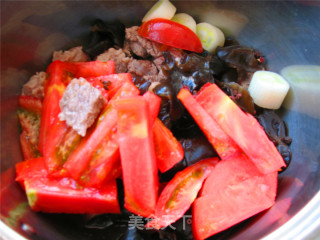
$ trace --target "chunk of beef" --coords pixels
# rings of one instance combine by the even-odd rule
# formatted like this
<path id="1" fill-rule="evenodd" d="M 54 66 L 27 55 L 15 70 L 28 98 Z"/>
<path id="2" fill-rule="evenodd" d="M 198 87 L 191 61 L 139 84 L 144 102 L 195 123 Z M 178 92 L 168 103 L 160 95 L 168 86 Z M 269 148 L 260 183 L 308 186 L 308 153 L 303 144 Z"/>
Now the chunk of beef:
<path id="1" fill-rule="evenodd" d="M 92 86 L 92 85 L 83 78 L 73 79 L 67 87 L 62 98 L 60 102 L 61 113 L 58 115 L 61 121 L 65 120 L 68 126 L 71 126 L 80 136 L 85 136 L 87 130 L 94 122 L 104 105 L 104 99 L 100 91 Z"/>
<path id="2" fill-rule="evenodd" d="M 128 64 L 132 61 L 132 58 L 131 57 L 127 57 L 124 51 L 121 49 L 110 48 L 105 52 L 97 56 L 96 60 L 98 60 L 104 62 L 109 61 L 111 60 L 115 62 L 115 72 L 118 73 L 123 73 L 127 72 L 128 68 Z"/>
<path id="3" fill-rule="evenodd" d="M 165 58 L 164 56 L 160 56 L 160 57 L 154 59 L 153 62 L 157 68 L 159 70 L 157 71 L 162 71 L 161 65 L 165 62 Z"/>
<path id="4" fill-rule="evenodd" d="M 139 89 L 141 94 L 145 93 L 147 91 L 153 80 L 151 79 L 156 79 L 157 75 L 158 75 L 158 71 L 156 67 L 151 61 L 147 60 L 139 60 L 133 59 L 128 65 L 128 72 L 132 75 L 135 86 Z"/>
<path id="5" fill-rule="evenodd" d="M 162 55 L 161 46 L 161 44 L 151 41 L 145 38 L 140 36 L 137 31 L 139 27 L 138 26 L 134 26 L 130 28 L 126 28 L 126 33 L 125 40 L 131 51 L 136 55 L 143 58 L 149 57 L 147 56 L 150 55 L 154 57 L 158 57 Z"/>
<path id="6" fill-rule="evenodd" d="M 66 51 L 54 51 L 53 53 L 53 57 L 52 61 L 58 60 L 68 62 L 83 62 L 90 61 L 90 59 L 88 55 L 83 52 L 82 47 L 83 46 L 79 46 L 70 49 Z"/>
<path id="7" fill-rule="evenodd" d="M 147 75 L 154 75 L 158 74 L 158 71 L 156 67 L 151 61 L 147 60 L 139 60 L 133 59 L 128 65 L 128 72 L 141 77 Z"/>
<path id="8" fill-rule="evenodd" d="M 22 89 L 22 95 L 32 96 L 38 98 L 43 99 L 44 95 L 44 82 L 46 78 L 46 72 L 38 72 L 30 78 L 28 82 L 25 84 L 24 85 Z"/>

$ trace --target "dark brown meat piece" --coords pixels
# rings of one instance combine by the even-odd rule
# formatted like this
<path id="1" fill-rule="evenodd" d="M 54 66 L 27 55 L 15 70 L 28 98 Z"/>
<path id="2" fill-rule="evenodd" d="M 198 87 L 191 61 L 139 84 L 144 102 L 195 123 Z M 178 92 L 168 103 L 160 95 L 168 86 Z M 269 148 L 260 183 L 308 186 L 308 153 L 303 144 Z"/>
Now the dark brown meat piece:
<path id="1" fill-rule="evenodd" d="M 134 84 L 138 87 L 141 93 L 142 94 L 146 92 L 149 88 L 152 82 L 159 82 L 158 75 L 158 70 L 157 68 L 151 61 L 147 60 L 139 60 L 133 59 L 128 65 L 128 72 L 132 74 Z"/>
<path id="2" fill-rule="evenodd" d="M 82 46 L 78 46 L 65 51 L 54 51 L 52 61 L 61 60 L 59 61 L 74 62 L 83 62 L 90 61 L 90 57 L 82 51 Z"/>
<path id="3" fill-rule="evenodd" d="M 38 98 L 43 99 L 44 95 L 44 82 L 46 78 L 46 72 L 38 72 L 30 78 L 28 82 L 25 84 L 24 85 L 22 89 L 22 95 L 32 96 Z"/>
<path id="4" fill-rule="evenodd" d="M 139 27 L 138 26 L 134 26 L 130 28 L 126 28 L 125 45 L 127 45 L 134 54 L 140 57 L 145 58 L 149 56 L 147 55 L 150 55 L 156 58 L 156 57 L 160 57 L 162 54 L 161 48 L 161 44 L 156 43 L 149 40 L 145 38 L 140 36 L 137 31 Z"/>
<path id="5" fill-rule="evenodd" d="M 87 128 L 89 128 L 94 122 L 99 113 L 104 105 L 104 100 L 101 93 L 98 89 L 94 87 L 88 82 L 83 78 L 73 79 L 67 87 L 62 98 L 60 102 L 61 113 L 58 115 L 61 121 L 65 120 L 68 126 L 71 126 L 80 136 L 85 136 Z"/>
<path id="6" fill-rule="evenodd" d="M 128 65 L 128 72 L 138 76 L 140 76 L 142 77 L 146 75 L 157 75 L 158 73 L 158 71 L 156 67 L 151 61 L 147 60 L 139 60 L 133 59 Z"/>
<path id="7" fill-rule="evenodd" d="M 103 62 L 110 61 L 114 61 L 115 63 L 115 72 L 118 73 L 124 73 L 128 71 L 128 65 L 132 60 L 132 58 L 131 57 L 127 57 L 125 53 L 122 49 L 118 49 L 118 50 L 113 48 L 109 48 L 107 51 L 97 56 L 96 60 L 102 61 Z"/>

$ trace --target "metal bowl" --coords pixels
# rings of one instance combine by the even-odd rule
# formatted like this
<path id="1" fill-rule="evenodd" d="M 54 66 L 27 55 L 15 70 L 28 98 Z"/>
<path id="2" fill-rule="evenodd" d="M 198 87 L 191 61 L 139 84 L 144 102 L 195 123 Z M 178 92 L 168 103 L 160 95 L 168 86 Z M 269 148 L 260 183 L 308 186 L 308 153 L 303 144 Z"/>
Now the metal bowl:
<path id="1" fill-rule="evenodd" d="M 284 107 L 277 112 L 286 120 L 292 139 L 292 162 L 287 171 L 279 175 L 279 184 L 276 204 L 270 209 L 241 224 L 228 235 L 228 239 L 256 239 L 260 238 L 271 239 L 319 239 L 320 233 L 320 150 L 320 106 L 318 98 L 320 91 L 320 27 L 320 4 L 316 1 L 221 1 L 214 2 L 203 1 L 174 1 L 179 12 L 186 12 L 196 17 L 198 21 L 206 17 L 211 21 L 217 21 L 227 34 L 236 35 L 240 43 L 260 50 L 268 61 L 269 67 L 272 71 L 281 73 L 291 82 L 291 90 Z M 78 45 L 85 34 L 90 31 L 89 22 L 97 17 L 106 20 L 119 19 L 127 25 L 139 24 L 147 9 L 153 4 L 152 2 L 108 1 L 1 1 L 1 203 L 0 238 L 9 239 L 114 239 L 109 231 L 94 231 L 83 228 L 84 216 L 35 213 L 28 208 L 24 193 L 14 181 L 14 164 L 22 160 L 22 156 L 19 145 L 19 127 L 16 114 L 18 96 L 24 83 L 36 72 L 45 69 L 50 60 L 52 51 Z M 209 19 L 213 16 L 221 16 L 215 18 Z"/>

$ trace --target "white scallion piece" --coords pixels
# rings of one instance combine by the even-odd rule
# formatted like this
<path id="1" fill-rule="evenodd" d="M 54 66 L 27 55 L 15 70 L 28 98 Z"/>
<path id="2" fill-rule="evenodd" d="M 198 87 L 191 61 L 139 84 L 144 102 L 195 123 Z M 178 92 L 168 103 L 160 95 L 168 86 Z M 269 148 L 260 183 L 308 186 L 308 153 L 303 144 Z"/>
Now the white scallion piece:
<path id="1" fill-rule="evenodd" d="M 276 73 L 268 71 L 258 71 L 253 74 L 251 82 L 249 86 L 248 90 L 255 104 L 261 107 L 269 109 L 279 109 L 290 87 L 287 81 L 280 75 Z"/>
<path id="2" fill-rule="evenodd" d="M 219 46 L 223 46 L 225 41 L 225 37 L 222 31 L 218 28 L 208 23 L 198 23 L 196 27 L 196 33 L 200 40 L 204 49 L 211 53 L 215 52 L 217 47 Z"/>
<path id="3" fill-rule="evenodd" d="M 188 14 L 184 13 L 177 13 L 179 14 L 175 14 L 171 20 L 181 24 L 187 27 L 192 30 L 192 31 L 196 33 L 196 22 L 193 17 Z"/>
<path id="4" fill-rule="evenodd" d="M 152 8 L 148 11 L 142 20 L 142 22 L 146 22 L 153 19 L 158 18 L 170 19 L 174 16 L 176 11 L 176 7 L 168 0 L 159 0 L 158 2 L 154 4 Z"/>

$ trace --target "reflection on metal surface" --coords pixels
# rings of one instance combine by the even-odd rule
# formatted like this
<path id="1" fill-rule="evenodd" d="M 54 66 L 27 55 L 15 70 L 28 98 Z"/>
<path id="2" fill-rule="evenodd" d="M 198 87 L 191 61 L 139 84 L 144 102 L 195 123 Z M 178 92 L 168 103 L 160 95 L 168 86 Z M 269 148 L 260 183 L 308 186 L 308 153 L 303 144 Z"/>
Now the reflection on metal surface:
<path id="1" fill-rule="evenodd" d="M 312 117 L 320 119 L 320 106 L 319 102 L 320 90 L 320 66 L 310 65 L 294 65 L 292 66 L 288 66 L 281 70 L 281 75 L 291 84 L 291 89 L 288 94 L 284 103 L 284 106 L 288 109 L 299 112 L 304 113 Z"/>
<path id="2" fill-rule="evenodd" d="M 221 29 L 226 36 L 230 36 L 234 37 L 238 36 L 249 20 L 246 16 L 239 12 L 233 10 L 214 8 L 210 8 L 203 12 L 205 13 L 200 15 L 200 21 L 209 23 Z"/>
<path id="3" fill-rule="evenodd" d="M 320 218 L 319 220 L 320 212 L 319 204 L 320 198 L 320 191 L 305 207 L 292 218 L 283 226 L 266 237 L 264 240 L 268 240 L 291 239 L 297 239 L 301 240 L 306 239 L 304 240 L 311 239 L 319 239 L 319 235 L 315 238 L 311 238 L 310 234 L 320 227 Z"/>

